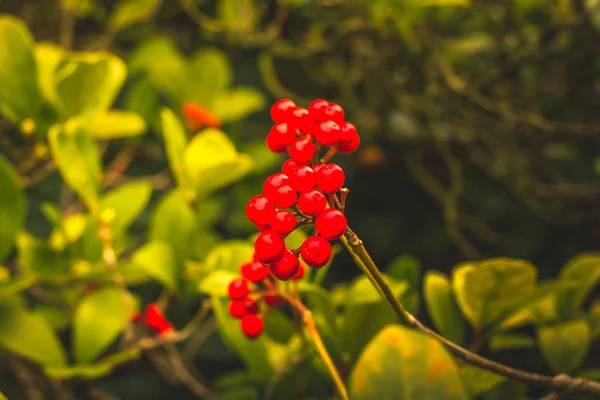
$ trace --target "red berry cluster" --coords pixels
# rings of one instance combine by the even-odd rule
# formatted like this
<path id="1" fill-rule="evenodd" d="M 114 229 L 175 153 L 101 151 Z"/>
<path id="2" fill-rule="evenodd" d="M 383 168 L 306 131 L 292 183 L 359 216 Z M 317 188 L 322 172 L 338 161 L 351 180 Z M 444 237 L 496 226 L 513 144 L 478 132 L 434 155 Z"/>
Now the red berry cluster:
<path id="1" fill-rule="evenodd" d="M 268 267 L 260 262 L 255 256 L 253 262 L 248 262 L 241 264 L 240 270 L 243 278 L 237 278 L 232 281 L 228 288 L 228 295 L 231 300 L 229 304 L 229 314 L 233 317 L 241 320 L 241 328 L 244 334 L 249 338 L 256 338 L 261 334 L 264 328 L 263 318 L 259 314 L 260 303 L 263 303 L 266 309 L 279 307 L 282 303 L 282 299 L 277 294 L 277 289 L 271 279 L 272 275 Z M 301 264 L 296 273 L 291 279 L 302 279 L 306 268 Z M 251 290 L 250 285 L 253 284 L 256 286 L 256 290 Z M 257 299 L 255 294 L 259 296 Z"/>
<path id="2" fill-rule="evenodd" d="M 146 308 L 144 315 L 139 310 L 134 314 L 131 319 L 133 323 L 138 324 L 144 319 L 145 324 L 152 330 L 158 334 L 163 335 L 172 332 L 174 329 L 173 325 L 168 321 L 157 304 L 155 303 L 150 303 Z"/>
<path id="3" fill-rule="evenodd" d="M 337 239 L 346 232 L 347 222 L 343 212 L 335 208 L 334 199 L 345 182 L 345 173 L 339 165 L 327 162 L 336 152 L 351 153 L 358 148 L 360 141 L 355 126 L 344 120 L 344 111 L 341 106 L 322 99 L 314 100 L 307 109 L 299 107 L 288 98 L 276 102 L 271 108 L 271 116 L 275 123 L 265 141 L 270 150 L 281 153 L 287 150 L 290 157 L 283 165 L 281 172 L 270 175 L 264 182 L 263 194 L 252 197 L 246 206 L 246 215 L 261 232 L 255 242 L 255 254 L 261 263 L 268 266 L 272 275 L 281 280 L 288 280 L 296 274 L 300 265 L 298 255 L 308 265 L 315 268 L 323 267 L 329 261 L 332 251 L 329 241 Z M 298 250 L 287 249 L 283 239 L 298 227 L 314 223 L 317 235 L 309 237 Z M 329 148 L 323 159 L 319 160 L 319 150 L 323 147 Z"/>

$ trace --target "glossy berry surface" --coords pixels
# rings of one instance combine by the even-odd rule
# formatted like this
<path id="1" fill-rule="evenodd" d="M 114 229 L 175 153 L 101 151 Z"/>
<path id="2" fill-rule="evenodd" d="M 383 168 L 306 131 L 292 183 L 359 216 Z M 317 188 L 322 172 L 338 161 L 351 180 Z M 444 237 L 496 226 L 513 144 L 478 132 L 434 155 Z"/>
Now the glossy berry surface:
<path id="1" fill-rule="evenodd" d="M 323 111 L 326 120 L 330 120 L 335 122 L 339 124 L 343 122 L 345 116 L 343 108 L 339 105 L 334 103 L 332 103 L 325 107 Z"/>
<path id="2" fill-rule="evenodd" d="M 275 204 L 270 200 L 266 196 L 258 195 L 251 198 L 248 202 L 246 208 L 246 215 L 250 221 L 256 224 L 263 225 L 268 224 L 271 218 L 275 211 Z"/>
<path id="3" fill-rule="evenodd" d="M 295 190 L 291 186 L 287 185 L 284 185 L 277 189 L 277 190 L 273 197 L 273 200 L 276 206 L 280 208 L 291 208 L 296 202 L 297 198 L 297 194 Z"/>
<path id="4" fill-rule="evenodd" d="M 332 247 L 328 240 L 320 236 L 311 236 L 303 242 L 301 249 L 301 256 L 305 263 L 314 268 L 321 268 L 329 262 L 332 254 Z"/>
<path id="5" fill-rule="evenodd" d="M 295 254 L 289 249 L 285 249 L 283 253 L 280 258 L 273 262 L 270 266 L 271 273 L 277 278 L 282 281 L 286 281 L 292 278 L 297 272 L 300 265 L 299 261 Z"/>
<path id="6" fill-rule="evenodd" d="M 284 162 L 282 166 L 282 170 L 283 174 L 287 175 L 288 177 L 292 175 L 296 167 L 297 167 L 302 164 L 299 164 L 295 161 L 293 159 L 289 159 Z"/>
<path id="7" fill-rule="evenodd" d="M 304 192 L 313 189 L 315 185 L 315 174 L 312 168 L 307 165 L 301 165 L 296 167 L 290 176 L 290 185 L 295 191 L 300 192 Z"/>
<path id="8" fill-rule="evenodd" d="M 229 304 L 228 311 L 231 316 L 235 318 L 241 318 L 247 314 L 247 310 L 246 301 L 245 299 L 241 300 L 232 300 Z"/>
<path id="9" fill-rule="evenodd" d="M 254 283 L 258 283 L 263 281 L 270 273 L 266 266 L 259 262 L 254 262 L 250 263 L 246 263 L 241 266 L 240 271 L 243 277 L 250 281 Z"/>
<path id="10" fill-rule="evenodd" d="M 318 121 L 322 121 L 326 119 L 325 110 L 330 104 L 329 102 L 323 99 L 316 99 L 311 102 L 308 108 L 309 114 L 311 119 Z"/>
<path id="11" fill-rule="evenodd" d="M 339 126 L 336 122 L 332 121 L 327 121 L 320 123 L 314 133 L 316 139 L 318 143 L 324 146 L 330 146 L 338 143 L 340 139 L 340 135 L 341 131 Z"/>
<path id="12" fill-rule="evenodd" d="M 267 305 L 272 308 L 276 308 L 282 305 L 282 301 L 280 297 L 276 295 L 266 295 L 265 294 L 264 299 Z"/>
<path id="13" fill-rule="evenodd" d="M 336 193 L 340 190 L 343 185 L 345 181 L 345 174 L 343 170 L 339 165 L 335 164 L 326 164 L 321 167 L 317 170 L 319 171 L 315 173 L 315 182 L 318 187 L 324 192 L 330 194 Z"/>
<path id="14" fill-rule="evenodd" d="M 316 150 L 316 146 L 309 138 L 303 137 L 294 140 L 290 145 L 288 149 L 288 153 L 293 160 L 299 164 L 308 164 L 312 159 L 315 154 Z"/>
<path id="15" fill-rule="evenodd" d="M 285 244 L 281 236 L 273 230 L 269 230 L 261 233 L 256 239 L 254 249 L 259 261 L 265 264 L 271 263 L 280 258 L 284 254 Z"/>
<path id="16" fill-rule="evenodd" d="M 323 212 L 327 204 L 327 200 L 325 196 L 320 191 L 316 190 L 312 190 L 305 192 L 301 193 L 298 199 L 298 206 L 302 213 L 306 215 L 312 216 L 316 216 Z"/>
<path id="17" fill-rule="evenodd" d="M 285 185 L 289 184 L 290 178 L 286 175 L 282 173 L 275 173 L 266 178 L 263 185 L 263 191 L 266 197 L 272 200 L 278 195 L 278 189 Z"/>
<path id="18" fill-rule="evenodd" d="M 279 210 L 275 212 L 272 218 L 271 223 L 272 230 L 284 237 L 294 231 L 297 223 L 295 215 L 287 211 L 283 210 Z"/>
<path id="19" fill-rule="evenodd" d="M 343 154 L 348 154 L 352 153 L 357 150 L 360 145 L 360 139 L 355 126 L 349 122 L 343 122 L 340 126 L 340 141 L 337 147 L 338 151 Z"/>
<path id="20" fill-rule="evenodd" d="M 310 123 L 311 122 L 308 110 L 303 108 L 299 107 L 294 109 L 288 121 L 288 125 L 296 134 L 296 130 L 297 131 L 302 134 L 306 134 Z"/>
<path id="21" fill-rule="evenodd" d="M 246 298 L 245 300 L 246 310 L 247 314 L 257 314 L 259 309 L 259 306 L 257 301 L 253 300 L 250 298 Z"/>
<path id="22" fill-rule="evenodd" d="M 296 107 L 296 104 L 292 100 L 288 99 L 281 99 L 273 104 L 270 110 L 271 119 L 275 122 L 286 122 L 290 117 L 292 113 Z"/>
<path id="23" fill-rule="evenodd" d="M 277 144 L 281 146 L 286 146 L 290 144 L 296 137 L 296 133 L 294 129 L 284 122 L 285 123 L 278 123 L 273 126 L 269 132 L 269 136 L 271 136 L 273 141 Z"/>
<path id="24" fill-rule="evenodd" d="M 304 264 L 303 266 L 301 262 L 296 273 L 292 278 L 294 280 L 298 280 L 303 278 L 305 274 L 306 268 L 305 270 Z"/>
<path id="25" fill-rule="evenodd" d="M 315 228 L 320 235 L 329 240 L 334 240 L 340 238 L 345 232 L 347 225 L 346 217 L 340 211 L 333 209 L 327 209 L 318 216 L 315 221 Z"/>
<path id="26" fill-rule="evenodd" d="M 274 152 L 275 153 L 282 153 L 286 151 L 287 147 L 287 146 L 282 144 L 278 142 L 276 137 L 272 135 L 268 134 L 266 138 L 266 144 L 270 151 Z"/>
<path id="27" fill-rule="evenodd" d="M 264 328 L 264 324 L 262 319 L 258 315 L 250 314 L 243 317 L 241 321 L 241 328 L 244 334 L 249 338 L 255 338 L 259 336 L 262 332 Z"/>
<path id="28" fill-rule="evenodd" d="M 249 291 L 248 285 L 245 279 L 238 278 L 233 280 L 228 287 L 228 293 L 229 297 L 233 300 L 242 300 L 248 295 Z"/>

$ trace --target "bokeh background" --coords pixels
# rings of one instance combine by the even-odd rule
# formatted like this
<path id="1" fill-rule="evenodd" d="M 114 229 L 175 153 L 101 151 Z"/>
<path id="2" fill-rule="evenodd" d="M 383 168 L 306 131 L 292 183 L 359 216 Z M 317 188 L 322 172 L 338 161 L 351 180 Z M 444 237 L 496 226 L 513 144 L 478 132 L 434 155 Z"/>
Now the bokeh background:
<path id="1" fill-rule="evenodd" d="M 278 0 L 167 0 L 129 1 L 140 15 L 114 17 L 124 2 L 109 0 L 0 0 L 0 11 L 23 19 L 38 42 L 50 41 L 75 50 L 108 50 L 127 61 L 129 69 L 126 83 L 114 106 L 141 114 L 150 128 L 145 136 L 105 146 L 103 156 L 106 166 L 127 147 L 127 175 L 152 177 L 155 187 L 153 199 L 133 228 L 143 236 L 156 201 L 173 186 L 160 133 L 159 108 L 167 104 L 175 109 L 196 89 L 199 105 L 210 88 L 211 70 L 193 62 L 198 50 L 212 49 L 225 55 L 231 67 L 231 87 L 251 88 L 245 96 L 220 99 L 220 113 L 232 107 L 235 115 L 221 126 L 239 149 L 254 156 L 258 166 L 249 177 L 219 193 L 219 204 L 209 211 L 217 227 L 199 245 L 198 254 L 220 240 L 248 236 L 254 230 L 243 215 L 246 200 L 258 191 L 264 177 L 282 161 L 261 147 L 270 128 L 269 105 L 279 98 L 290 98 L 306 108 L 312 99 L 322 98 L 341 104 L 361 135 L 362 145 L 356 154 L 336 159 L 347 170 L 347 185 L 351 190 L 346 211 L 352 228 L 361 236 L 378 265 L 387 266 L 401 254 L 418 260 L 424 270 L 448 272 L 459 262 L 490 257 L 511 257 L 529 260 L 537 266 L 540 278 L 552 278 L 571 256 L 599 248 L 600 224 L 600 2 L 595 0 Z M 100 382 L 123 398 L 192 398 L 187 388 L 173 389 L 142 362 L 136 362 Z M 38 236 L 47 236 L 52 228 L 39 209 L 44 202 L 66 203 L 59 174 L 50 171 L 46 178 L 27 187 L 29 206 L 27 229 Z M 37 142 L 0 118 L 0 150 L 23 169 Z M 240 364 L 215 338 L 203 349 L 201 370 L 209 379 Z M 327 287 L 360 275 L 347 254 L 338 255 L 325 283 Z M 527 353 L 505 354 L 508 361 L 528 367 Z M 12 373 L 8 370 L 1 378 L 2 385 L 11 385 Z M 189 63 L 188 74 L 181 77 L 181 62 Z M 156 287 L 148 287 L 149 296 L 160 292 Z"/>

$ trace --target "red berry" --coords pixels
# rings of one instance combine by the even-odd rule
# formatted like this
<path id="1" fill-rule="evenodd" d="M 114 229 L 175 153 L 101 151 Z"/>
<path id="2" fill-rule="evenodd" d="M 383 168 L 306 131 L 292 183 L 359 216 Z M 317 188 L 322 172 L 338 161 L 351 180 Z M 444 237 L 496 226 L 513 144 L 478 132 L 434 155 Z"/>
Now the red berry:
<path id="1" fill-rule="evenodd" d="M 272 230 L 261 232 L 255 242 L 254 249 L 259 261 L 264 264 L 269 264 L 280 258 L 284 254 L 285 246 L 284 241 L 280 235 Z"/>
<path id="2" fill-rule="evenodd" d="M 257 301 L 253 300 L 250 298 L 246 298 L 245 300 L 246 310 L 247 314 L 257 314 L 259 309 L 259 306 Z"/>
<path id="3" fill-rule="evenodd" d="M 173 325 L 169 322 L 165 320 L 161 322 L 157 325 L 157 326 L 153 328 L 160 336 L 163 336 L 168 334 L 174 330 L 174 329 Z"/>
<path id="4" fill-rule="evenodd" d="M 335 122 L 339 124 L 343 122 L 344 120 L 344 112 L 343 108 L 339 105 L 334 103 L 330 103 L 327 107 L 326 106 L 323 112 L 325 116 L 324 120 L 330 120 Z"/>
<path id="5" fill-rule="evenodd" d="M 288 125 L 295 134 L 297 129 L 301 134 L 306 134 L 309 126 L 310 120 L 309 114 L 307 110 L 303 108 L 298 107 L 293 111 L 289 121 L 288 120 Z"/>
<path id="6" fill-rule="evenodd" d="M 340 190 L 344 183 L 345 179 L 345 174 L 343 170 L 339 165 L 335 164 L 326 164 L 319 168 L 318 173 L 315 173 L 315 182 L 320 189 L 324 192 L 330 194 L 335 193 Z"/>
<path id="7" fill-rule="evenodd" d="M 241 300 L 247 296 L 249 292 L 248 284 L 246 280 L 241 278 L 236 278 L 229 284 L 228 289 L 228 293 L 229 297 L 233 300 Z"/>
<path id="8" fill-rule="evenodd" d="M 331 240 L 337 239 L 343 235 L 347 226 L 347 221 L 345 216 L 340 211 L 333 209 L 327 209 L 318 216 L 315 221 L 315 227 L 318 233 L 325 238 Z"/>
<path id="9" fill-rule="evenodd" d="M 319 172 L 317 171 L 322 168 L 322 167 L 327 164 L 325 164 L 317 163 L 319 164 L 314 164 L 312 167 L 312 168 L 315 173 Z"/>
<path id="10" fill-rule="evenodd" d="M 308 109 L 311 119 L 319 121 L 325 120 L 325 109 L 330 103 L 323 99 L 316 99 L 310 103 Z"/>
<path id="11" fill-rule="evenodd" d="M 287 123 L 283 122 L 284 123 L 278 123 L 273 126 L 270 131 L 269 134 L 277 144 L 284 146 L 289 145 L 296 137 L 296 133 L 292 126 Z"/>
<path id="12" fill-rule="evenodd" d="M 265 301 L 269 307 L 276 308 L 282 305 L 282 301 L 280 297 L 276 295 L 265 295 L 264 298 Z"/>
<path id="13" fill-rule="evenodd" d="M 355 126 L 349 122 L 344 122 L 340 124 L 340 142 L 337 147 L 338 151 L 344 154 L 348 154 L 352 153 L 357 150 L 360 144 L 360 139 Z"/>
<path id="14" fill-rule="evenodd" d="M 305 269 L 304 265 L 300 264 L 298 269 L 296 273 L 292 278 L 293 280 L 297 280 L 302 279 L 305 273 Z"/>
<path id="15" fill-rule="evenodd" d="M 296 108 L 296 104 L 292 100 L 288 99 L 281 99 L 273 104 L 270 110 L 270 114 L 273 121 L 278 123 L 283 122 L 287 122 L 295 108 Z"/>
<path id="16" fill-rule="evenodd" d="M 243 317 L 241 321 L 241 328 L 243 332 L 248 338 L 252 339 L 258 337 L 262 332 L 264 328 L 264 324 L 262 320 L 258 315 L 250 314 Z"/>
<path id="17" fill-rule="evenodd" d="M 296 225 L 297 223 L 295 215 L 287 211 L 283 210 L 277 210 L 273 216 L 271 223 L 272 229 L 279 234 L 284 237 L 286 236 L 296 229 Z"/>
<path id="18" fill-rule="evenodd" d="M 321 268 L 329 262 L 332 254 L 332 247 L 328 240 L 320 236 L 311 236 L 304 241 L 301 247 L 301 258 L 310 266 L 316 268 Z"/>
<path id="19" fill-rule="evenodd" d="M 290 279 L 295 275 L 298 270 L 300 264 L 298 259 L 296 255 L 289 249 L 285 249 L 282 255 L 275 261 L 270 265 L 270 269 L 272 274 L 277 278 L 282 281 L 286 281 Z"/>
<path id="20" fill-rule="evenodd" d="M 229 303 L 229 307 L 228 310 L 230 315 L 235 318 L 241 318 L 247 314 L 247 308 L 246 301 L 247 300 L 244 299 L 240 300 L 233 300 Z"/>
<path id="21" fill-rule="evenodd" d="M 251 198 L 248 202 L 246 208 L 246 214 L 249 220 L 255 224 L 264 225 L 268 224 L 271 218 L 275 211 L 275 206 L 271 200 L 266 197 L 261 195 L 258 195 Z"/>
<path id="22" fill-rule="evenodd" d="M 327 204 L 327 200 L 325 196 L 320 191 L 316 190 L 312 190 L 305 192 L 301 193 L 298 199 L 298 206 L 304 215 L 315 216 L 320 214 L 325 208 Z"/>
<path id="23" fill-rule="evenodd" d="M 145 316 L 145 321 L 147 326 L 155 330 L 161 327 L 167 321 L 164 315 L 156 303 L 152 303 L 147 306 Z"/>
<path id="24" fill-rule="evenodd" d="M 254 262 L 250 263 L 245 263 L 241 266 L 240 271 L 244 278 L 254 283 L 258 283 L 262 281 L 269 275 L 270 271 L 266 266 L 259 262 Z"/>
<path id="25" fill-rule="evenodd" d="M 270 230 L 271 228 L 270 224 L 263 225 L 259 224 L 255 224 L 256 227 L 259 232 L 262 232 L 266 230 Z"/>
<path id="26" fill-rule="evenodd" d="M 291 186 L 287 185 L 284 185 L 277 189 L 275 196 L 274 194 L 273 200 L 276 206 L 280 208 L 289 208 L 293 207 L 296 203 L 297 195 L 295 190 Z"/>
<path id="27" fill-rule="evenodd" d="M 320 123 L 317 128 L 314 132 L 314 136 L 318 143 L 324 146 L 330 146 L 335 144 L 339 142 L 340 136 L 341 131 L 339 126 L 336 122 L 332 121 L 326 121 Z"/>
<path id="28" fill-rule="evenodd" d="M 268 134 L 266 138 L 266 144 L 267 146 L 272 152 L 277 153 L 284 153 L 287 148 L 287 146 L 279 142 L 277 137 L 273 135 L 269 134 Z"/>
<path id="29" fill-rule="evenodd" d="M 282 166 L 282 170 L 283 174 L 287 175 L 288 177 L 292 175 L 295 168 L 299 166 L 301 164 L 299 164 L 295 161 L 291 159 L 289 159 L 284 162 Z"/>
<path id="30" fill-rule="evenodd" d="M 299 164 L 308 164 L 312 159 L 316 151 L 316 146 L 309 138 L 304 137 L 296 139 L 292 142 L 288 149 L 288 153 L 293 160 Z"/>
<path id="31" fill-rule="evenodd" d="M 314 172 L 312 168 L 307 165 L 299 165 L 293 172 L 290 176 L 290 186 L 298 192 L 304 192 L 313 189 L 315 185 L 314 176 Z"/>
<path id="32" fill-rule="evenodd" d="M 277 192 L 279 188 L 290 183 L 290 178 L 286 175 L 282 173 L 275 173 L 266 178 L 263 185 L 263 191 L 266 197 L 272 200 L 277 196 Z"/>

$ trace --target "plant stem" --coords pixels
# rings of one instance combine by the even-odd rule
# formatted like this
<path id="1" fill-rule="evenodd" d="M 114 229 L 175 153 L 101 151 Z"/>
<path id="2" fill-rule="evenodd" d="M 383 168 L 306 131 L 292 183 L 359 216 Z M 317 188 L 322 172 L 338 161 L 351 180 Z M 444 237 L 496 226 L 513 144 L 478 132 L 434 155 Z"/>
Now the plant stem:
<path id="1" fill-rule="evenodd" d="M 312 313 L 299 301 L 286 294 L 283 296 L 293 307 L 299 311 L 302 316 L 304 325 L 316 348 L 320 356 L 323 360 L 331 375 L 338 391 L 343 400 L 349 400 L 348 394 L 343 381 L 321 338 L 316 326 L 312 317 Z"/>
<path id="2" fill-rule="evenodd" d="M 452 342 L 428 328 L 408 312 L 404 308 L 393 294 L 389 286 L 372 260 L 362 242 L 354 232 L 348 228 L 343 241 L 358 265 L 366 273 L 370 280 L 379 290 L 385 300 L 392 308 L 403 324 L 436 339 L 458 358 L 466 362 L 509 378 L 539 386 L 553 389 L 560 393 L 584 393 L 600 397 L 600 383 L 580 378 L 575 378 L 565 374 L 550 376 L 522 371 L 482 357 Z"/>

